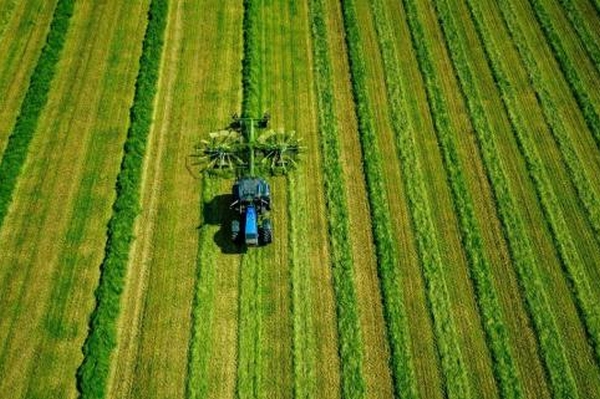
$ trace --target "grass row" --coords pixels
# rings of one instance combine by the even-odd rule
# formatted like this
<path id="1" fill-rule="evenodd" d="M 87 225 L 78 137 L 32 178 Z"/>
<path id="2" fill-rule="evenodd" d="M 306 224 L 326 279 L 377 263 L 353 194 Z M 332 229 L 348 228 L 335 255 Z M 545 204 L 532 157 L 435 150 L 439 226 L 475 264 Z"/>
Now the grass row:
<path id="1" fill-rule="evenodd" d="M 511 36 L 517 47 L 519 55 L 529 76 L 531 82 L 536 91 L 536 95 L 541 105 L 548 124 L 555 139 L 558 144 L 569 174 L 570 179 L 575 187 L 582 206 L 586 211 L 588 220 L 595 234 L 596 241 L 600 244 L 600 203 L 597 192 L 592 186 L 593 178 L 586 169 L 581 157 L 574 146 L 576 140 L 571 137 L 572 133 L 561 116 L 560 105 L 555 100 L 548 85 L 547 76 L 543 75 L 542 67 L 537 61 L 531 48 L 527 46 L 527 35 L 519 28 L 517 20 L 518 15 L 509 2 L 505 2 L 501 8 L 503 17 Z M 600 360 L 600 347 L 596 346 L 596 355 Z"/>
<path id="2" fill-rule="evenodd" d="M 565 14 L 571 23 L 574 29 L 577 33 L 584 48 L 595 66 L 597 71 L 600 71 L 600 46 L 597 42 L 597 32 L 591 32 L 578 6 L 574 4 L 573 0 L 558 0 L 564 10 Z"/>
<path id="3" fill-rule="evenodd" d="M 493 188 L 497 207 L 509 245 L 513 262 L 516 268 L 520 286 L 525 297 L 529 314 L 533 321 L 546 367 L 551 379 L 552 387 L 557 398 L 577 397 L 577 393 L 571 370 L 566 359 L 565 352 L 549 301 L 548 296 L 533 254 L 530 238 L 526 234 L 524 223 L 517 204 L 510 191 L 510 185 L 496 146 L 494 128 L 484 104 L 485 99 L 479 86 L 479 79 L 469 67 L 467 60 L 468 55 L 453 45 L 454 40 L 451 39 L 450 51 L 463 96 L 468 106 L 470 118 L 475 129 L 488 176 Z"/>
<path id="4" fill-rule="evenodd" d="M 106 394 L 106 388 L 110 367 L 111 354 L 116 346 L 117 336 L 116 324 L 120 311 L 120 298 L 125 282 L 130 246 L 133 239 L 134 222 L 140 210 L 140 189 L 145 152 L 153 115 L 154 101 L 159 72 L 163 43 L 163 37 L 167 21 L 168 3 L 164 0 L 153 0 L 148 11 L 148 23 L 143 43 L 133 103 L 130 112 L 130 124 L 124 148 L 124 154 L 116 185 L 116 197 L 113 207 L 113 213 L 108 224 L 107 239 L 99 283 L 95 293 L 96 299 L 96 306 L 90 317 L 89 334 L 83 346 L 84 359 L 77 372 L 77 385 L 82 398 L 103 398 Z"/>
<path id="5" fill-rule="evenodd" d="M 29 146 L 38 124 L 41 113 L 47 102 L 49 91 L 64 44 L 75 4 L 75 0 L 59 0 L 54 11 L 53 17 L 45 44 L 29 82 L 29 86 L 22 103 L 15 125 L 9 138 L 0 165 L 0 225 L 1 227 L 9 208 L 17 181 L 26 160 Z"/>
<path id="6" fill-rule="evenodd" d="M 361 397 L 365 395 L 366 385 L 362 374 L 363 358 L 363 348 L 358 311 L 356 290 L 354 284 L 354 263 L 352 258 L 351 243 L 347 235 L 350 226 L 343 170 L 339 161 L 340 157 L 339 133 L 334 108 L 331 60 L 328 48 L 327 28 L 324 15 L 325 11 L 322 0 L 312 0 L 310 14 L 312 28 L 313 58 L 315 72 L 315 83 L 318 108 L 318 118 L 323 164 L 326 204 L 328 212 L 328 222 L 336 303 L 341 374 L 342 397 Z"/>
<path id="7" fill-rule="evenodd" d="M 575 187 L 580 200 L 587 213 L 588 219 L 598 239 L 600 235 L 600 203 L 596 194 L 590 183 L 591 179 L 575 149 L 571 138 L 562 118 L 558 106 L 552 96 L 548 87 L 548 83 L 542 73 L 534 54 L 527 45 L 527 38 L 524 32 L 520 29 L 516 20 L 517 16 L 511 2 L 503 0 L 500 7 L 503 17 L 513 41 L 516 45 L 522 61 L 525 66 L 531 82 L 536 92 L 537 97 L 540 102 L 549 126 L 554 137 L 558 144 L 571 179 Z"/>
<path id="8" fill-rule="evenodd" d="M 260 20 L 261 6 L 260 1 L 252 0 L 243 0 L 244 10 L 243 35 L 244 46 L 242 64 L 242 89 L 243 93 L 242 104 L 242 113 L 244 117 L 258 117 L 260 112 L 260 99 L 261 95 L 260 90 L 261 52 L 260 39 Z"/>
<path id="9" fill-rule="evenodd" d="M 497 48 L 487 41 L 483 33 L 481 24 L 475 23 L 479 38 L 483 41 L 486 61 L 491 70 L 496 86 L 501 95 L 504 108 L 511 122 L 511 129 L 524 156 L 529 174 L 535 186 L 536 194 L 550 228 L 555 246 L 558 250 L 562 262 L 569 274 L 569 278 L 573 285 L 578 307 L 583 317 L 587 332 L 596 350 L 597 357 L 600 344 L 600 317 L 591 288 L 589 279 L 585 272 L 573 238 L 569 233 L 569 225 L 561 211 L 556 192 L 552 188 L 551 179 L 537 151 L 532 132 L 527 123 L 528 116 L 518 100 L 518 93 L 510 79 L 510 72 L 500 61 L 504 55 Z"/>
<path id="10" fill-rule="evenodd" d="M 503 398 L 523 398 L 523 391 L 511 349 L 506 326 L 496 290 L 493 284 L 491 265 L 485 254 L 480 226 L 475 217 L 473 200 L 469 192 L 458 154 L 455 140 L 452 136 L 452 131 L 447 103 L 442 93 L 439 72 L 435 70 L 433 56 L 423 41 L 413 42 L 420 68 L 421 73 L 424 78 L 439 145 L 442 151 L 445 165 L 452 192 L 454 209 L 458 217 L 462 240 L 470 264 L 470 276 L 474 283 L 477 302 L 487 340 L 494 362 L 494 371 Z M 453 23 L 448 14 L 448 10 L 441 1 L 437 11 L 441 19 L 443 31 L 448 39 L 457 39 Z M 405 139 L 397 144 L 401 152 L 408 152 L 402 157 L 407 158 L 416 152 L 414 145 L 408 146 Z M 393 85 L 392 77 L 399 74 L 398 58 L 394 58 L 393 66 L 389 73 Z M 391 99 L 392 108 L 398 110 L 403 98 L 392 100 L 394 96 L 388 95 Z M 418 204 L 425 201 L 416 197 L 412 202 Z M 451 47 L 456 41 L 449 40 Z M 415 28 L 419 21 L 414 21 Z"/>
<path id="11" fill-rule="evenodd" d="M 589 97 L 588 91 L 597 90 L 597 88 L 590 88 L 582 81 L 577 68 L 573 61 L 569 56 L 561 38 L 561 32 L 557 30 L 548 13 L 542 4 L 540 0 L 531 0 L 531 4 L 536 18 L 540 25 L 546 39 L 549 44 L 562 72 L 566 79 L 578 105 L 584 117 L 586 124 L 592 133 L 598 147 L 600 148 L 600 117 L 597 112 L 596 108 L 597 104 Z"/>

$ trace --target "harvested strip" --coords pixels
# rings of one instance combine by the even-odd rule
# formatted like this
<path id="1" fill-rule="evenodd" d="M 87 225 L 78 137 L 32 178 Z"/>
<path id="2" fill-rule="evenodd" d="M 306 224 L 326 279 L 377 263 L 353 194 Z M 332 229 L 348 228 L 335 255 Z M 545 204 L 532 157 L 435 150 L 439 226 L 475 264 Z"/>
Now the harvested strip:
<path id="1" fill-rule="evenodd" d="M 148 14 L 148 23 L 143 45 L 133 104 L 130 113 L 131 122 L 125 146 L 121 170 L 117 178 L 117 196 L 113 208 L 113 215 L 108 225 L 108 235 L 104 259 L 101 266 L 101 275 L 96 294 L 97 304 L 90 318 L 90 332 L 83 348 L 84 358 L 77 374 L 79 390 L 82 398 L 105 398 L 107 380 L 109 373 L 111 355 L 116 345 L 116 324 L 120 309 L 119 301 L 125 281 L 129 250 L 133 235 L 134 222 L 139 210 L 139 189 L 141 182 L 143 161 L 148 135 L 152 121 L 153 106 L 162 51 L 163 37 L 167 19 L 168 9 L 167 3 L 160 0 L 152 0 Z"/>
<path id="2" fill-rule="evenodd" d="M 35 69 L 30 79 L 29 88 L 21 106 L 21 110 L 9 139 L 0 164 L 0 227 L 1 227 L 11 202 L 14 189 L 26 159 L 30 142 L 37 127 L 40 115 L 48 99 L 48 93 L 65 40 L 69 25 L 70 18 L 73 12 L 74 0 L 59 0 L 56 7 L 48 35 L 43 49 Z"/>
<path id="3" fill-rule="evenodd" d="M 451 135 L 451 129 L 448 113 L 448 108 L 440 88 L 441 86 L 433 65 L 432 56 L 425 46 L 413 43 L 426 85 L 439 143 L 444 156 L 445 164 L 452 190 L 454 206 L 458 214 L 463 241 L 471 269 L 470 275 L 474 282 L 478 304 L 489 347 L 495 362 L 495 373 L 504 398 L 523 398 L 523 392 L 511 350 L 503 315 L 499 304 L 498 295 L 492 281 L 491 265 L 484 252 L 480 227 L 475 217 L 473 200 L 468 191 L 463 171 L 459 159 L 455 142 Z M 395 53 L 387 55 L 384 50 L 384 59 L 389 64 L 389 96 L 397 115 L 404 100 L 401 88 L 394 83 L 393 76 L 398 74 L 400 70 Z M 397 147 L 401 153 L 400 157 L 408 164 L 415 151 L 412 140 L 400 137 Z M 411 130 L 409 126 L 405 127 L 401 125 L 406 116 L 395 115 L 398 135 L 405 134 Z M 417 215 L 418 204 L 424 204 L 424 192 L 419 195 L 415 193 L 412 201 Z M 419 183 L 422 179 L 418 174 L 409 172 L 405 174 L 416 179 L 411 184 L 418 190 L 423 190 Z M 442 20 L 447 16 L 437 10 Z M 418 165 L 414 165 L 409 169 L 416 169 Z M 442 23 L 442 29 L 447 27 Z"/>

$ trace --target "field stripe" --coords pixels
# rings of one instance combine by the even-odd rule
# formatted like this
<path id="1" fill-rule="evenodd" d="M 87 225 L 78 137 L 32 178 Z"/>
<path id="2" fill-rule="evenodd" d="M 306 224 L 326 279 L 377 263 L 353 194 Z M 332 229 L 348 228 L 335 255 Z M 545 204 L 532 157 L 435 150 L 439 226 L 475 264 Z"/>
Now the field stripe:
<path id="1" fill-rule="evenodd" d="M 575 295 L 582 313 L 592 341 L 597 348 L 600 328 L 598 324 L 600 320 L 595 304 L 597 300 L 591 289 L 591 282 L 583 266 L 593 260 L 594 255 L 586 252 L 578 253 L 577 249 L 585 244 L 584 239 L 575 240 L 569 230 L 568 219 L 572 225 L 575 217 L 570 217 L 561 210 L 556 192 L 551 185 L 547 169 L 539 155 L 532 130 L 527 121 L 532 118 L 532 113 L 523 107 L 516 97 L 516 92 L 509 76 L 509 70 L 499 61 L 506 56 L 505 52 L 499 53 L 497 48 L 493 47 L 490 43 L 485 43 L 487 48 L 486 55 L 486 60 L 492 71 L 497 88 L 502 94 L 503 106 L 511 121 L 511 128 L 517 139 L 527 162 L 529 173 L 534 183 L 538 198 L 550 227 L 555 243 L 574 287 Z M 480 24 L 478 25 L 479 37 L 482 37 Z M 515 64 L 509 66 L 514 71 Z M 553 173 L 555 179 L 558 174 Z"/>
<path id="2" fill-rule="evenodd" d="M 0 2 L 0 43 L 4 40 L 3 35 L 5 31 L 7 26 L 11 20 L 13 16 L 17 2 L 17 0 L 8 0 Z"/>
<path id="3" fill-rule="evenodd" d="M 134 223 L 139 210 L 139 188 L 141 183 L 143 159 L 151 123 L 153 106 L 162 51 L 163 38 L 168 12 L 167 4 L 159 0 L 151 1 L 148 17 L 148 24 L 143 45 L 133 104 L 130 113 L 131 121 L 125 146 L 121 169 L 117 178 L 117 197 L 113 206 L 113 214 L 108 225 L 108 235 L 104 259 L 101 266 L 101 274 L 96 293 L 97 304 L 90 318 L 90 331 L 83 348 L 84 358 L 77 374 L 79 390 L 82 398 L 103 398 L 106 394 L 106 386 L 110 368 L 111 355 L 116 345 L 116 322 L 121 309 L 119 303 L 125 281 L 128 257 L 133 234 Z"/>
<path id="4" fill-rule="evenodd" d="M 482 132 L 490 131 L 490 122 L 481 102 L 476 100 L 479 96 L 472 73 L 461 60 L 455 57 L 455 66 L 470 110 L 470 114 L 481 144 L 484 157 L 493 183 L 500 212 L 506 230 L 513 255 L 513 259 L 518 270 L 520 279 L 528 301 L 531 315 L 538 331 L 540 342 L 552 380 L 555 393 L 560 397 L 569 397 L 577 394 L 571 371 L 565 356 L 565 350 L 558 333 L 556 323 L 548 304 L 546 294 L 538 275 L 528 239 L 523 230 L 522 222 L 515 211 L 515 206 L 509 194 L 508 184 L 505 176 L 498 164 L 494 142 Z"/>
<path id="5" fill-rule="evenodd" d="M 24 97 L 27 91 L 33 71 L 40 55 L 52 19 L 56 4 L 55 2 L 38 0 L 30 2 L 18 2 L 14 15 L 5 28 L 4 33 L 0 35 L 0 46 L 3 50 L 2 63 L 0 67 L 0 96 L 2 100 L 2 106 L 0 110 L 0 155 L 2 155 L 9 136 L 17 118 Z M 33 19 L 37 23 L 31 23 Z"/>
<path id="6" fill-rule="evenodd" d="M 591 11 L 589 10 L 584 11 L 580 9 L 585 5 L 580 2 L 569 0 L 559 0 L 559 2 L 562 7 L 563 11 L 571 23 L 573 28 L 579 37 L 582 45 L 590 58 L 594 64 L 596 71 L 600 72 L 600 46 L 597 41 L 598 30 L 594 31 L 594 27 L 590 28 L 590 22 L 588 18 L 595 19 L 591 23 L 598 23 L 598 18 L 593 12 L 590 14 L 585 13 Z"/>
<path id="7" fill-rule="evenodd" d="M 523 396 L 522 390 L 514 363 L 504 321 L 497 294 L 492 282 L 491 266 L 483 249 L 480 228 L 475 218 L 473 200 L 468 191 L 454 140 L 450 134 L 451 130 L 447 106 L 443 97 L 430 55 L 426 46 L 414 44 L 421 67 L 432 106 L 436 131 L 444 157 L 446 168 L 452 189 L 454 205 L 459 217 L 463 242 L 472 270 L 470 274 L 474 282 L 483 326 L 487 335 L 487 341 L 495 361 L 495 371 L 504 397 L 518 398 Z M 402 88 L 392 78 L 400 74 L 395 51 L 389 37 L 389 28 L 379 1 L 372 3 L 375 16 L 380 20 L 377 24 L 380 30 L 380 45 L 387 72 L 388 97 L 392 105 L 394 122 L 398 143 L 399 156 L 403 161 L 406 171 L 408 192 L 412 197 L 410 201 L 413 209 L 415 224 L 423 223 L 422 219 L 429 213 L 426 204 L 422 173 L 414 157 L 417 152 L 408 132 L 415 130 L 402 111 L 402 104 L 406 102 Z"/>
<path id="8" fill-rule="evenodd" d="M 584 117 L 586 123 L 593 135 L 597 145 L 600 150 L 600 118 L 599 114 L 600 102 L 600 97 L 597 93 L 600 82 L 600 72 L 589 63 L 585 53 L 581 48 L 570 28 L 561 9 L 552 11 L 547 1 L 532 0 L 530 4 L 534 14 L 543 32 L 545 38 L 552 50 L 554 56 Z M 562 21 L 557 21 L 556 18 L 562 18 Z M 560 24 L 558 29 L 556 24 Z"/>
<path id="9" fill-rule="evenodd" d="M 20 112 L 6 146 L 0 165 L 0 228 L 3 223 L 12 199 L 14 189 L 26 159 L 29 145 L 37 127 L 40 115 L 47 102 L 49 89 L 62 51 L 69 26 L 69 21 L 73 12 L 74 0 L 59 0 L 56 6 L 48 35 L 43 49 L 29 83 L 29 87 L 21 106 Z"/>

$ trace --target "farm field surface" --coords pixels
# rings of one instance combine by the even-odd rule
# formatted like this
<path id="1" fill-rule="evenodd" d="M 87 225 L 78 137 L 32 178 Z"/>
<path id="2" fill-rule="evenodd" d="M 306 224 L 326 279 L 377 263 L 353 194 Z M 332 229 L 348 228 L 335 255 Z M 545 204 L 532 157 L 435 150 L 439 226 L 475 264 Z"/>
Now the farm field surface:
<path id="1" fill-rule="evenodd" d="M 25 1 L 0 0 L 0 390 L 8 398 L 353 398 L 493 399 L 548 398 L 600 399 L 600 3 L 596 0 L 243 0 Z M 236 215 L 232 186 L 237 178 L 253 174 L 269 181 L 272 242 L 265 237 L 264 202 L 257 202 L 259 247 L 231 241 L 237 219 L 250 232 L 249 206 Z"/>

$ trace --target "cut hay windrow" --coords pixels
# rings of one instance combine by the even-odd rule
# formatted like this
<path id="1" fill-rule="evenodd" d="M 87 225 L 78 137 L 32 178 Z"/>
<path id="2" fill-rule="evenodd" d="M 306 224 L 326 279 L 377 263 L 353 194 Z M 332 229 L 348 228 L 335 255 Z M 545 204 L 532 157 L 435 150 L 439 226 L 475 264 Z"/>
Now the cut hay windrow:
<path id="1" fill-rule="evenodd" d="M 45 44 L 29 82 L 29 86 L 22 103 L 15 125 L 7 143 L 0 165 L 0 227 L 1 227 L 8 211 L 18 179 L 27 158 L 29 146 L 37 127 L 40 116 L 47 102 L 49 92 L 66 38 L 75 2 L 74 0 L 59 0 L 54 11 L 53 18 Z"/>
<path id="2" fill-rule="evenodd" d="M 435 69 L 432 52 L 421 41 L 413 43 L 427 91 L 439 145 L 443 154 L 444 162 L 452 192 L 454 208 L 457 213 L 464 247 L 468 258 L 470 269 L 470 276 L 474 284 L 477 303 L 482 320 L 482 324 L 494 363 L 494 372 L 504 398 L 523 398 L 523 391 L 511 349 L 505 320 L 493 282 L 491 265 L 484 251 L 481 229 L 474 212 L 474 202 L 468 190 L 462 165 L 459 158 L 456 140 L 452 135 L 447 102 L 441 90 L 440 74 Z M 456 32 L 452 31 L 453 26 L 446 26 L 449 18 L 448 13 L 438 11 L 446 37 L 456 39 Z M 397 147 L 408 154 L 400 155 L 407 158 L 417 151 L 400 141 Z M 390 55 L 392 65 L 390 77 L 399 73 L 397 58 Z M 419 203 L 426 202 L 416 197 L 412 202 Z M 390 98 L 391 103 L 404 103 L 399 97 L 395 102 Z M 389 94 L 398 93 L 401 89 L 396 89 Z M 441 8 L 444 2 L 439 2 Z M 416 27 L 419 21 L 414 21 Z"/>
<path id="3" fill-rule="evenodd" d="M 484 104 L 484 96 L 480 93 L 479 81 L 467 63 L 467 53 L 455 45 L 451 35 L 449 45 L 456 73 L 461 85 L 462 93 L 467 104 L 490 181 L 494 190 L 498 210 L 509 244 L 512 258 L 527 305 L 530 317 L 533 321 L 542 353 L 556 398 L 566 398 L 577 397 L 577 392 L 571 369 L 566 358 L 564 345 L 561 339 L 555 319 L 549 303 L 549 296 L 532 252 L 531 241 L 525 231 L 524 223 L 518 207 L 510 191 L 508 180 L 499 158 L 494 138 L 494 128 Z"/>
<path id="4" fill-rule="evenodd" d="M 168 3 L 164 0 L 152 0 L 148 13 L 148 22 L 144 38 L 133 102 L 130 111 L 130 124 L 124 148 L 124 153 L 116 185 L 116 197 L 113 207 L 113 213 L 108 224 L 107 239 L 104 258 L 100 267 L 100 279 L 95 293 L 96 306 L 90 317 L 89 333 L 83 347 L 84 359 L 77 372 L 77 384 L 81 398 L 105 398 L 107 383 L 111 365 L 111 355 L 116 346 L 117 340 L 116 324 L 120 311 L 120 300 L 125 282 L 130 249 L 133 238 L 134 223 L 140 210 L 140 190 L 145 153 L 153 116 L 154 100 L 159 74 L 163 43 L 163 38 L 168 16 Z"/>
<path id="5" fill-rule="evenodd" d="M 315 82 L 318 107 L 318 118 L 322 150 L 325 191 L 328 214 L 329 232 L 336 301 L 342 392 L 342 397 L 363 397 L 366 389 L 365 381 L 362 373 L 364 352 L 361 334 L 356 291 L 354 284 L 354 267 L 351 249 L 351 243 L 347 234 L 350 225 L 343 170 L 339 162 L 340 152 L 339 133 L 335 115 L 334 106 L 331 60 L 328 48 L 328 35 L 324 15 L 323 0 L 310 0 L 310 15 L 312 24 L 313 58 L 315 69 Z"/>
<path id="6" fill-rule="evenodd" d="M 535 16 L 542 29 L 545 39 L 548 42 L 564 76 L 584 117 L 586 124 L 592 133 L 598 147 L 600 150 L 600 119 L 597 108 L 600 104 L 595 104 L 589 93 L 598 90 L 598 87 L 590 87 L 581 79 L 579 69 L 575 63 L 579 61 L 572 58 L 568 53 L 562 38 L 563 33 L 557 30 L 548 12 L 540 0 L 531 0 L 531 5 L 534 11 Z M 521 48 L 522 44 L 516 44 Z"/>
<path id="7" fill-rule="evenodd" d="M 536 187 L 536 193 L 547 221 L 550 227 L 554 242 L 558 250 L 565 267 L 573 284 L 577 305 L 583 317 L 587 332 L 595 349 L 596 356 L 600 361 L 600 317 L 591 288 L 591 283 L 582 266 L 583 262 L 577 253 L 577 246 L 570 234 L 568 224 L 561 212 L 557 196 L 550 184 L 551 177 L 546 172 L 535 146 L 531 132 L 526 123 L 528 116 L 525 111 L 520 105 L 517 91 L 511 83 L 507 66 L 501 62 L 503 55 L 489 40 L 489 32 L 484 24 L 474 15 L 475 27 L 479 37 L 482 42 L 487 62 L 491 70 L 497 87 L 500 93 L 506 111 L 511 121 L 512 129 L 526 160 L 528 171 Z M 471 12 L 476 13 L 477 9 L 471 8 Z"/>
<path id="8" fill-rule="evenodd" d="M 577 33 L 583 46 L 596 68 L 596 70 L 600 72 L 600 46 L 597 38 L 598 32 L 590 31 L 589 26 L 584 15 L 582 15 L 581 11 L 577 5 L 575 4 L 573 0 L 559 0 L 560 3 L 573 28 Z"/>

